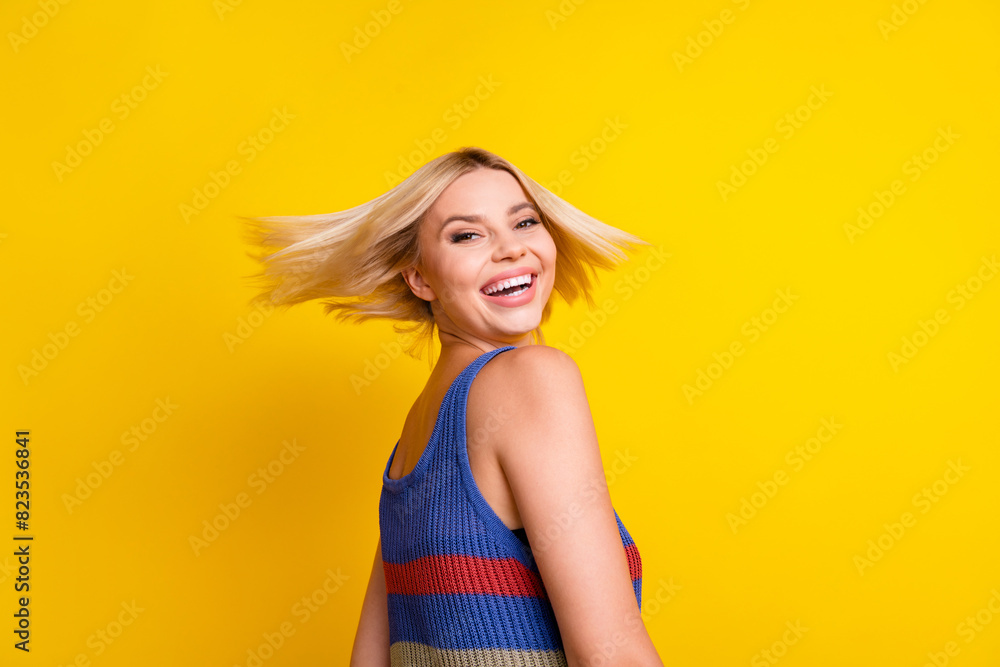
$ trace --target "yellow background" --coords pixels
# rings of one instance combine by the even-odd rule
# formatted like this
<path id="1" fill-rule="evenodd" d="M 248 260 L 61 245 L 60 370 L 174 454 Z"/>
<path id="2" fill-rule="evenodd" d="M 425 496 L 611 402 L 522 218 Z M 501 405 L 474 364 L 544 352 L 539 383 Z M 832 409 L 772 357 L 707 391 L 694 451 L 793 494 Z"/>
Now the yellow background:
<path id="1" fill-rule="evenodd" d="M 961 667 L 998 664 L 1000 640 L 997 555 L 1000 550 L 997 397 L 1000 279 L 974 280 L 1000 248 L 996 211 L 1000 8 L 988 0 L 812 3 L 773 1 L 475 3 L 431 0 L 387 2 L 16 2 L 0 9 L 7 44 L 2 56 L 5 209 L 0 254 L 7 303 L 3 337 L 3 545 L 13 544 L 14 430 L 31 429 L 32 513 L 31 652 L 13 649 L 13 546 L 0 557 L 1 665 L 242 665 L 285 622 L 295 629 L 264 665 L 346 664 L 378 534 L 377 507 L 384 464 L 428 372 L 427 362 L 390 354 L 397 339 L 389 323 L 339 325 L 315 303 L 267 314 L 251 311 L 246 276 L 258 270 L 241 239 L 239 215 L 298 215 L 346 209 L 386 191 L 392 173 L 467 144 L 492 149 L 597 218 L 638 234 L 670 256 L 659 266 L 648 247 L 603 279 L 596 297 L 613 314 L 557 304 L 546 338 L 570 351 L 583 372 L 616 507 L 642 552 L 646 625 L 666 665 L 769 665 L 761 650 L 781 652 L 780 665 L 924 665 L 931 655 Z M 252 502 L 197 554 L 189 541 L 242 493 Z M 826 418 L 843 426 L 798 470 L 787 455 L 816 435 Z M 304 449 L 263 489 L 251 477 L 293 441 Z M 338 589 L 304 621 L 295 606 L 322 587 L 328 570 L 343 577 Z M 861 233 L 850 233 L 860 207 L 874 207 L 878 194 L 891 204 Z M 111 464 L 111 473 L 80 503 L 66 504 L 83 480 Z M 915 520 L 897 540 L 885 532 L 907 511 Z M 797 297 L 782 313 L 768 312 L 781 289 Z M 725 197 L 719 190 L 735 170 L 750 174 Z M 759 506 L 745 524 L 733 523 L 744 499 Z M 715 376 L 702 394 L 687 398 L 701 371 Z M 888 548 L 867 566 L 857 564 L 880 538 Z M 135 427 L 147 431 L 132 451 L 121 438 Z M 807 630 L 790 646 L 784 630 L 797 622 Z M 903 337 L 923 344 L 902 364 Z M 130 622 L 108 645 L 97 632 L 116 633 L 119 616 Z M 951 128 L 952 142 L 935 154 L 934 139 Z M 250 159 L 248 136 L 269 140 Z M 934 162 L 914 173 L 912 159 L 925 153 Z M 950 460 L 969 470 L 945 482 Z M 382 366 L 357 391 L 367 364 Z M 744 351 L 721 367 L 733 342 Z M 763 164 L 744 163 L 768 145 Z M 973 295 L 958 307 L 957 285 Z M 61 169 L 78 146 L 78 166 Z M 231 160 L 240 173 L 220 177 Z M 176 405 L 166 417 L 156 400 Z"/>

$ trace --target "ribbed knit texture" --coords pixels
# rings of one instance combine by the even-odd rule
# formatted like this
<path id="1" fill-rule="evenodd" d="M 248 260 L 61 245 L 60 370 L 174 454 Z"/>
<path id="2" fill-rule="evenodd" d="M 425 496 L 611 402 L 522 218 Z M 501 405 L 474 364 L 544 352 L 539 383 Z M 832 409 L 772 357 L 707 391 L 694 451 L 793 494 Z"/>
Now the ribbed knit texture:
<path id="1" fill-rule="evenodd" d="M 445 395 L 432 434 L 414 470 L 397 481 L 388 477 L 398 440 L 385 467 L 379 509 L 381 545 L 387 591 L 391 666 L 563 666 L 567 664 L 556 620 L 531 550 L 502 522 L 480 493 L 471 471 L 466 444 L 466 411 L 469 388 L 478 371 L 494 356 L 515 346 L 505 346 L 480 355 L 459 374 Z M 639 609 L 641 609 L 641 561 L 635 544 L 615 511 Z"/>

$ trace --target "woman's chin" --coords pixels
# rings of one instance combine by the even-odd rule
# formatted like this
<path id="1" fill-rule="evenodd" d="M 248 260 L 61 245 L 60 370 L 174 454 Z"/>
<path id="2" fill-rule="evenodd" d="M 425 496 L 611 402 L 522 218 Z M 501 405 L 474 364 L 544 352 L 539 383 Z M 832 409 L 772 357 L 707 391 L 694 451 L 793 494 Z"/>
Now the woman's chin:
<path id="1" fill-rule="evenodd" d="M 500 327 L 497 333 L 501 334 L 504 339 L 520 338 L 530 335 L 540 324 L 541 316 L 536 314 L 533 316 L 525 317 L 507 324 L 507 326 Z"/>

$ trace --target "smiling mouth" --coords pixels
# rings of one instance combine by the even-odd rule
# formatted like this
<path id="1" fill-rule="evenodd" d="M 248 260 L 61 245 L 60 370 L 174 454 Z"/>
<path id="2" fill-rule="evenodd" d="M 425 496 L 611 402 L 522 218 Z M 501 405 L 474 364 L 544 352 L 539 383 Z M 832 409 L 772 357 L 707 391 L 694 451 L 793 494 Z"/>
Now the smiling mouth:
<path id="1" fill-rule="evenodd" d="M 481 291 L 484 295 L 498 297 L 511 297 L 521 294 L 531 287 L 537 277 L 535 274 L 526 274 L 514 278 L 498 281 L 481 289 Z"/>

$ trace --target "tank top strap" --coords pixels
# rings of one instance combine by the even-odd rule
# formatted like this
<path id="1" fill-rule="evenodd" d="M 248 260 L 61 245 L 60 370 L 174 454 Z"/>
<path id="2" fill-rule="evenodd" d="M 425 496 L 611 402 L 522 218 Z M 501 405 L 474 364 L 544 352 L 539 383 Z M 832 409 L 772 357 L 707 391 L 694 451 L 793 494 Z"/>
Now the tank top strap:
<path id="1" fill-rule="evenodd" d="M 459 443 L 465 443 L 465 433 L 467 414 L 467 406 L 468 394 L 473 381 L 483 366 L 499 353 L 516 348 L 515 346 L 507 345 L 484 353 L 471 362 L 455 379 L 445 399 L 447 411 L 440 435 L 440 440 L 446 447 L 457 448 Z"/>

